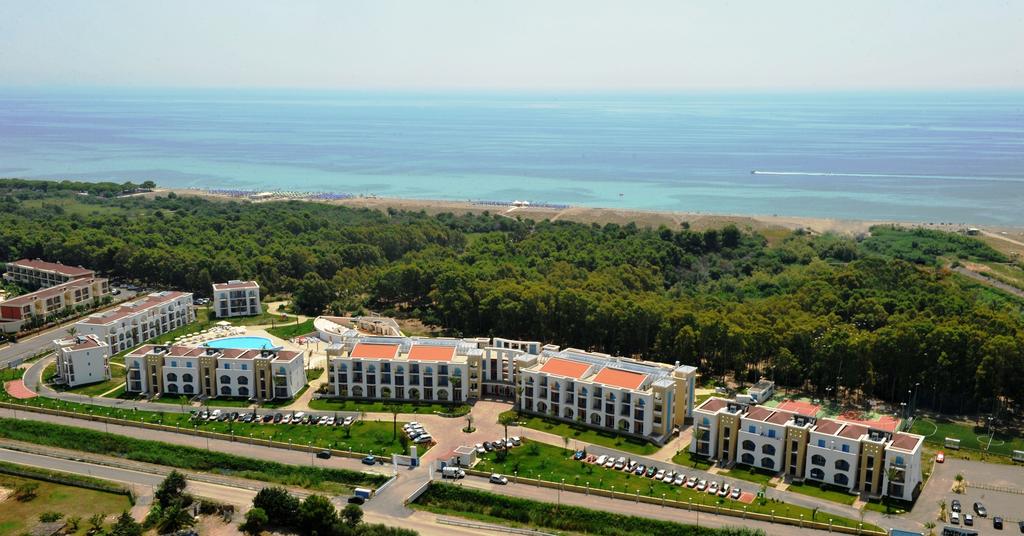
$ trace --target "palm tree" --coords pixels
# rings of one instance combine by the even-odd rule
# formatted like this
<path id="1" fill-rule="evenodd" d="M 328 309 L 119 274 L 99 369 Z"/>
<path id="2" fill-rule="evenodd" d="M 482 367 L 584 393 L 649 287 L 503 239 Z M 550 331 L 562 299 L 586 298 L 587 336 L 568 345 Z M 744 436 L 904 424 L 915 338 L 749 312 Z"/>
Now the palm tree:
<path id="1" fill-rule="evenodd" d="M 70 335 L 68 336 L 73 338 L 77 333 L 78 331 L 76 326 L 73 325 L 66 329 L 66 332 Z"/>
<path id="2" fill-rule="evenodd" d="M 932 521 L 926 521 L 923 526 L 928 532 L 928 536 L 934 536 L 934 530 L 933 530 L 936 526 L 936 524 Z"/>
<path id="3" fill-rule="evenodd" d="M 693 441 L 697 446 L 696 453 L 699 454 L 699 443 L 703 438 L 706 432 L 703 428 L 698 427 L 694 427 L 693 432 Z M 697 465 L 694 463 L 694 467 Z"/>
<path id="4" fill-rule="evenodd" d="M 946 511 L 947 505 L 945 500 L 939 500 L 938 503 L 939 509 L 939 513 L 938 520 L 944 522 L 945 522 L 946 518 Z"/>
<path id="5" fill-rule="evenodd" d="M 384 406 L 385 411 L 391 413 L 393 417 L 393 441 L 397 436 L 397 416 L 401 411 L 401 406 L 393 403 L 389 403 Z"/>
<path id="6" fill-rule="evenodd" d="M 184 528 L 190 527 L 195 524 L 195 518 L 184 508 L 178 503 L 174 503 L 165 509 L 161 518 L 157 525 L 158 530 L 160 534 L 174 533 Z"/>
<path id="7" fill-rule="evenodd" d="M 899 470 L 894 467 L 889 467 L 885 472 L 888 482 L 888 489 L 890 496 L 892 493 L 893 483 L 899 475 Z M 890 513 L 891 509 L 890 503 L 886 499 L 886 514 Z"/>
<path id="8" fill-rule="evenodd" d="M 92 515 L 89 519 L 89 523 L 94 533 L 100 531 L 102 528 L 105 515 L 101 513 L 97 513 Z"/>
<path id="9" fill-rule="evenodd" d="M 504 428 L 504 439 L 505 439 L 503 451 L 505 456 L 507 455 L 508 447 L 508 427 L 517 421 L 517 416 L 512 412 L 507 412 L 499 415 L 499 419 L 498 421 Z"/>
<path id="10" fill-rule="evenodd" d="M 461 391 L 461 376 L 453 376 L 450 378 L 450 382 L 452 389 L 453 395 L 450 399 L 454 402 L 462 402 Z"/>

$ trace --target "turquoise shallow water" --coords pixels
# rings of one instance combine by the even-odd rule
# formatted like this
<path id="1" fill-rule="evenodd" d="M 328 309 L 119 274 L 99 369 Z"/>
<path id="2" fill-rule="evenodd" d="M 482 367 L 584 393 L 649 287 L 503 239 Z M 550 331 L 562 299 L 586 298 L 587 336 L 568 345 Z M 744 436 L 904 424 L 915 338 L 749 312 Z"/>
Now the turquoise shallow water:
<path id="1" fill-rule="evenodd" d="M 399 93 L 171 91 L 34 91 L 0 90 L 0 176 L 133 181 L 152 179 L 165 186 L 316 191 L 459 200 L 526 200 L 551 203 L 715 213 L 776 214 L 845 218 L 1024 225 L 1024 93 L 776 94 L 593 94 Z"/>

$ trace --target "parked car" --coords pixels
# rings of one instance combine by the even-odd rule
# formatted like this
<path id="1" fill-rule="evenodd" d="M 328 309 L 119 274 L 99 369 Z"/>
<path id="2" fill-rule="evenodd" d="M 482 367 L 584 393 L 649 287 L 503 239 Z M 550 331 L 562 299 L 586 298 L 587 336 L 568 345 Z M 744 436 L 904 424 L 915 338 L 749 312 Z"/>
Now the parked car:
<path id="1" fill-rule="evenodd" d="M 317 453 L 317 458 L 324 459 L 330 459 L 331 457 L 331 452 L 328 450 L 323 450 Z"/>
<path id="2" fill-rule="evenodd" d="M 614 457 L 609 457 L 606 461 L 604 465 L 605 468 L 613 468 L 616 462 Z"/>
<path id="3" fill-rule="evenodd" d="M 578 461 L 579 460 L 583 460 L 586 455 L 585 451 L 581 450 L 577 450 L 574 454 L 573 459 Z"/>
<path id="4" fill-rule="evenodd" d="M 944 463 L 944 457 L 945 459 L 944 453 L 943 451 L 939 451 L 936 456 L 936 462 L 939 463 Z"/>
<path id="5" fill-rule="evenodd" d="M 280 424 L 286 424 L 284 425 L 290 424 L 292 420 L 292 416 L 290 415 L 284 415 L 282 419 L 280 420 Z M 277 421 L 275 416 L 275 418 L 275 424 Z"/>
<path id="6" fill-rule="evenodd" d="M 654 479 L 658 481 L 662 481 L 664 477 L 666 472 L 664 469 L 659 469 L 655 474 Z"/>
<path id="7" fill-rule="evenodd" d="M 647 468 L 647 470 L 645 474 L 646 477 L 650 478 L 655 476 L 658 470 L 657 466 L 652 466 Z"/>
<path id="8" fill-rule="evenodd" d="M 968 513 L 963 515 L 964 526 L 973 526 L 973 517 L 971 514 Z"/>
<path id="9" fill-rule="evenodd" d="M 476 453 L 479 455 L 485 454 L 487 452 L 486 451 L 481 443 L 476 443 L 478 444 L 475 444 Z"/>
<path id="10" fill-rule="evenodd" d="M 960 513 L 956 512 L 951 512 L 950 515 L 950 523 L 954 525 L 959 525 L 960 523 Z"/>
<path id="11" fill-rule="evenodd" d="M 956 499 L 953 499 L 950 504 L 950 511 L 958 513 L 962 512 L 962 507 L 960 501 Z"/>
<path id="12" fill-rule="evenodd" d="M 694 488 L 697 484 L 699 479 L 695 476 L 691 476 L 686 482 L 686 486 L 690 488 Z"/>
<path id="13" fill-rule="evenodd" d="M 684 475 L 680 473 L 676 475 L 673 481 L 673 484 L 677 486 L 682 486 L 686 483 L 685 475 Z"/>
<path id="14" fill-rule="evenodd" d="M 708 486 L 707 491 L 707 493 L 714 495 L 717 494 L 718 490 L 718 484 L 716 481 L 712 481 Z"/>
<path id="15" fill-rule="evenodd" d="M 329 426 L 334 426 L 337 419 L 333 416 L 329 416 L 327 419 L 326 425 Z"/>
<path id="16" fill-rule="evenodd" d="M 625 468 L 626 464 L 626 460 L 625 457 L 619 457 L 617 461 L 615 462 L 613 467 L 617 470 L 621 470 Z"/>
<path id="17" fill-rule="evenodd" d="M 641 475 L 645 474 L 646 470 L 646 468 L 644 465 L 640 464 L 634 469 L 633 473 L 638 476 Z"/>
<path id="18" fill-rule="evenodd" d="M 295 413 L 292 416 L 292 421 L 295 422 L 301 421 L 305 416 L 305 412 L 300 411 Z"/>
<path id="19" fill-rule="evenodd" d="M 740 488 L 732 488 L 730 495 L 731 499 L 737 500 L 740 498 L 741 494 L 742 493 Z"/>
<path id="20" fill-rule="evenodd" d="M 327 416 L 321 416 L 317 423 L 320 425 L 326 425 L 328 422 L 329 417 Z"/>
<path id="21" fill-rule="evenodd" d="M 599 465 L 603 466 L 606 461 L 608 460 L 608 456 L 606 455 L 600 455 L 595 462 L 598 466 Z"/>
<path id="22" fill-rule="evenodd" d="M 703 480 L 699 480 L 695 487 L 696 491 L 704 491 L 706 490 L 708 486 L 708 482 L 707 481 L 702 479 Z"/>
<path id="23" fill-rule="evenodd" d="M 507 485 L 508 481 L 507 477 L 503 476 L 499 474 L 492 474 L 489 478 L 489 482 L 502 485 Z"/>
<path id="24" fill-rule="evenodd" d="M 667 483 L 671 482 L 673 480 L 675 475 L 674 473 L 675 472 L 670 470 L 666 472 L 664 476 L 661 479 L 662 482 Z"/>
<path id="25" fill-rule="evenodd" d="M 510 438 L 514 446 L 519 446 L 522 444 L 522 440 L 518 436 L 514 436 Z"/>
<path id="26" fill-rule="evenodd" d="M 1000 516 L 997 516 L 993 517 L 993 528 L 998 530 L 1002 530 L 1003 528 L 1003 520 Z"/>
<path id="27" fill-rule="evenodd" d="M 367 455 L 367 456 L 361 459 L 361 462 L 366 465 L 375 465 L 376 463 L 376 458 L 372 455 Z"/>
<path id="28" fill-rule="evenodd" d="M 983 504 L 979 502 L 975 502 L 973 505 L 973 508 L 977 515 L 981 517 L 987 517 L 987 510 Z"/>
<path id="29" fill-rule="evenodd" d="M 639 464 L 635 461 L 631 460 L 627 465 L 625 468 L 626 471 L 631 473 L 635 470 L 638 465 Z"/>
<path id="30" fill-rule="evenodd" d="M 219 419 L 223 412 L 219 409 L 215 409 L 212 413 L 209 414 L 208 420 L 215 420 Z"/>
<path id="31" fill-rule="evenodd" d="M 420 444 L 432 442 L 433 440 L 432 436 L 429 434 L 424 434 L 419 436 L 412 442 Z"/>
<path id="32" fill-rule="evenodd" d="M 718 496 L 723 497 L 724 497 L 728 496 L 730 489 L 730 485 L 727 483 L 723 483 L 718 492 Z"/>

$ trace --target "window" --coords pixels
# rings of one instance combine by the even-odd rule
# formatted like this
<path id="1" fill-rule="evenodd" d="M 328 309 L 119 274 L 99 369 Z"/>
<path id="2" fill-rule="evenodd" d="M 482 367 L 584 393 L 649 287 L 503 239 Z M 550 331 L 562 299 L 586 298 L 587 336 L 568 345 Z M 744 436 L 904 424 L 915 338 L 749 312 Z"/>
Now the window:
<path id="1" fill-rule="evenodd" d="M 177 361 L 176 360 L 172 360 L 170 366 L 174 368 L 178 367 Z"/>
<path id="2" fill-rule="evenodd" d="M 171 382 L 176 382 L 178 379 L 176 374 L 174 373 L 168 373 L 166 377 L 166 381 Z"/>
<path id="3" fill-rule="evenodd" d="M 825 458 L 820 455 L 816 454 L 811 457 L 811 464 L 818 466 L 825 466 L 826 462 Z"/>
<path id="4" fill-rule="evenodd" d="M 709 418 L 708 417 L 704 417 L 702 423 L 706 426 L 710 424 Z"/>
<path id="5" fill-rule="evenodd" d="M 751 451 L 755 450 L 755 445 L 753 441 L 749 440 L 745 440 L 742 442 L 742 446 L 743 450 L 746 450 Z M 752 456 L 751 459 L 752 461 Z"/>
<path id="6" fill-rule="evenodd" d="M 279 374 L 284 375 L 286 374 L 286 370 L 284 366 L 280 366 L 278 370 Z"/>
<path id="7" fill-rule="evenodd" d="M 748 432 L 751 433 L 756 433 L 756 426 L 754 425 L 750 425 L 748 428 Z"/>
<path id="8" fill-rule="evenodd" d="M 223 384 L 230 384 L 231 382 L 231 377 L 227 375 L 222 375 L 220 378 L 220 383 Z"/>
<path id="9" fill-rule="evenodd" d="M 904 465 L 904 458 L 901 456 L 896 456 L 895 460 L 895 464 L 900 466 Z"/>
<path id="10" fill-rule="evenodd" d="M 821 480 L 824 478 L 824 473 L 822 469 L 817 468 L 813 468 L 810 472 L 810 476 L 812 479 Z"/>
<path id="11" fill-rule="evenodd" d="M 193 377 L 190 373 L 186 373 L 182 375 L 182 381 L 188 383 L 194 382 L 193 381 Z"/>
<path id="12" fill-rule="evenodd" d="M 849 453 L 850 452 L 850 448 L 849 445 L 845 444 L 844 443 L 841 447 L 841 451 L 845 453 Z"/>
<path id="13" fill-rule="evenodd" d="M 769 457 L 763 457 L 761 460 L 761 467 L 766 469 L 773 470 L 774 468 L 774 463 L 775 463 L 773 459 Z"/>
<path id="14" fill-rule="evenodd" d="M 193 368 L 193 364 L 190 360 L 189 362 L 186 362 L 186 368 Z"/>
<path id="15" fill-rule="evenodd" d="M 835 484 L 843 486 L 849 486 L 849 477 L 845 474 L 839 473 L 834 476 L 834 480 Z"/>
<path id="16" fill-rule="evenodd" d="M 769 429 L 767 432 L 769 438 L 775 438 L 776 436 L 776 431 L 773 429 Z"/>
<path id="17" fill-rule="evenodd" d="M 823 448 L 826 446 L 826 441 L 823 439 L 819 439 L 817 443 L 817 446 Z"/>
<path id="18" fill-rule="evenodd" d="M 231 391 L 230 387 L 225 385 L 221 387 L 221 394 L 224 395 L 230 395 Z"/>
<path id="19" fill-rule="evenodd" d="M 762 446 L 762 453 L 771 456 L 775 455 L 776 451 L 776 449 L 773 445 L 767 444 L 766 444 Z"/>
<path id="20" fill-rule="evenodd" d="M 231 369 L 231 367 L 230 363 L 224 363 L 224 367 L 223 368 L 227 370 Z"/>
<path id="21" fill-rule="evenodd" d="M 751 465 L 753 464 L 755 459 L 753 454 L 749 453 L 743 453 L 741 456 L 741 463 Z"/>
<path id="22" fill-rule="evenodd" d="M 236 379 L 237 384 L 240 385 L 247 385 L 248 383 L 248 378 L 245 376 L 241 376 Z"/>
<path id="23" fill-rule="evenodd" d="M 238 390 L 238 395 L 241 396 L 248 396 L 249 392 L 247 387 L 239 387 Z"/>
<path id="24" fill-rule="evenodd" d="M 241 370 L 245 371 L 249 369 L 248 368 L 247 364 L 243 363 L 242 365 L 241 363 Z"/>
<path id="25" fill-rule="evenodd" d="M 843 471 L 849 471 L 851 465 L 845 460 L 837 460 L 834 465 L 836 470 Z"/>

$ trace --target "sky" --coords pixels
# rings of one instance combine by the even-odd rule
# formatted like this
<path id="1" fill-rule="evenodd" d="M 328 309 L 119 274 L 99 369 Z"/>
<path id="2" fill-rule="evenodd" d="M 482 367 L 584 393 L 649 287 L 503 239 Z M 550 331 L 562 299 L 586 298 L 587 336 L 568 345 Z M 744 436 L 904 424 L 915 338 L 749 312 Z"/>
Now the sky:
<path id="1" fill-rule="evenodd" d="M 1024 2 L 1015 0 L 749 0 L 666 1 L 544 0 L 304 0 L 295 2 L 250 0 L 0 0 L 0 86 L 223 87 L 227 88 L 577 90 L 757 90 L 1024 89 Z"/>

